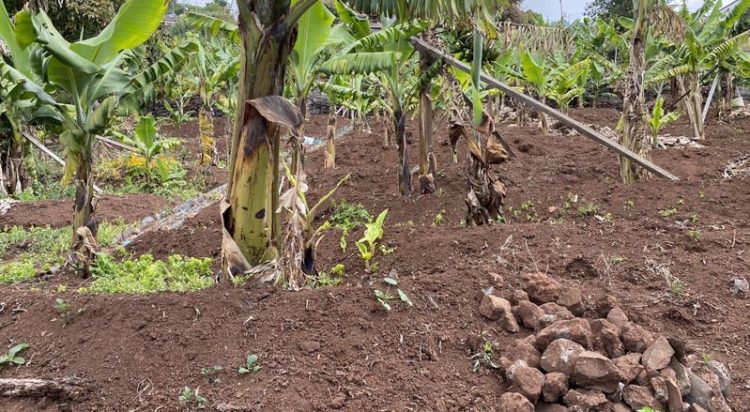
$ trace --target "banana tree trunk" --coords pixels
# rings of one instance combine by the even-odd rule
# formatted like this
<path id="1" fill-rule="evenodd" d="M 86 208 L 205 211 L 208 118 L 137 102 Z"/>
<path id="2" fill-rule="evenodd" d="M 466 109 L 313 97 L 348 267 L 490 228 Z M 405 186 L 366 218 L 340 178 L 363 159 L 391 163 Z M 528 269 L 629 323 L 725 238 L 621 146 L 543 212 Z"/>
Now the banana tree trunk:
<path id="1" fill-rule="evenodd" d="M 390 147 L 391 137 L 391 132 L 392 124 L 388 114 L 384 112 L 382 116 L 383 134 L 383 140 L 382 145 L 384 149 Z"/>
<path id="2" fill-rule="evenodd" d="M 277 257 L 280 240 L 280 224 L 277 211 L 279 203 L 279 165 L 280 143 L 277 125 L 265 119 L 258 110 L 246 103 L 253 99 L 267 96 L 282 95 L 287 62 L 293 44 L 285 17 L 290 11 L 289 0 L 240 0 L 238 4 L 239 14 L 239 29 L 242 46 L 242 63 L 238 102 L 238 111 L 229 154 L 229 179 L 226 199 L 222 208 L 222 215 L 225 232 L 222 247 L 222 261 L 224 278 L 247 272 L 251 268 L 271 261 Z"/>
<path id="3" fill-rule="evenodd" d="M 325 160 L 324 165 L 325 169 L 334 169 L 336 166 L 335 136 L 336 132 L 336 117 L 335 112 L 331 112 L 329 116 L 327 129 L 326 133 L 325 150 Z"/>
<path id="4" fill-rule="evenodd" d="M 411 192 L 411 176 L 408 161 L 407 145 L 405 127 L 406 117 L 400 107 L 394 111 L 394 124 L 396 132 L 396 138 L 399 156 L 399 170 L 398 174 L 400 195 L 404 196 L 410 196 Z"/>
<path id="5" fill-rule="evenodd" d="M 304 163 L 305 149 L 303 144 L 304 134 L 304 125 L 300 136 L 290 136 L 291 162 L 291 166 L 290 168 L 293 175 L 296 176 L 299 170 L 303 167 Z M 298 102 L 298 108 L 306 122 L 307 116 L 307 98 L 301 98 Z"/>
<path id="6" fill-rule="evenodd" d="M 8 194 L 18 194 L 22 192 L 24 188 L 26 180 L 24 162 L 24 152 L 23 137 L 20 132 L 13 125 L 13 130 L 8 140 L 9 144 L 3 167 L 4 171 L 3 187 L 1 190 Z"/>
<path id="7" fill-rule="evenodd" d="M 81 149 L 78 156 L 74 182 L 76 187 L 73 222 L 72 221 L 73 235 L 69 260 L 83 277 L 88 277 L 90 273 L 89 267 L 95 256 L 96 248 L 97 224 L 95 216 L 93 175 L 92 177 L 92 151 L 93 135 L 84 134 L 81 138 Z"/>
<path id="8" fill-rule="evenodd" d="M 432 150 L 433 112 L 432 101 L 429 92 L 429 82 L 420 92 L 420 126 L 419 177 L 421 192 L 424 194 L 433 194 L 436 190 L 436 186 L 434 174 L 434 155 Z"/>
<path id="9" fill-rule="evenodd" d="M 702 97 L 700 91 L 700 81 L 699 76 L 695 73 L 691 73 L 684 76 L 679 76 L 677 80 L 679 90 L 681 95 L 685 96 L 684 101 L 684 105 L 694 131 L 694 137 L 700 140 L 704 140 L 704 123 L 702 117 Z"/>

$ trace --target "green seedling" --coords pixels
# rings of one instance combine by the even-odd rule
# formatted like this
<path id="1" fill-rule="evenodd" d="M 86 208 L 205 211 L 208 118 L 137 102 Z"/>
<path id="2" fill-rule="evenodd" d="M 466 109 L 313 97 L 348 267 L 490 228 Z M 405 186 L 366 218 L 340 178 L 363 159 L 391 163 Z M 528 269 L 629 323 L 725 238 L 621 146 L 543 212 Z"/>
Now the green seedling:
<path id="1" fill-rule="evenodd" d="M 238 368 L 238 373 L 241 375 L 246 375 L 251 373 L 255 373 L 259 372 L 262 368 L 259 364 L 258 356 L 254 354 L 251 354 L 246 357 L 244 365 Z"/>
<path id="2" fill-rule="evenodd" d="M 658 148 L 658 135 L 661 130 L 669 124 L 679 119 L 682 113 L 675 111 L 666 113 L 663 107 L 664 103 L 663 97 L 659 96 L 656 100 L 651 114 L 647 116 L 647 124 L 652 135 L 652 144 L 653 148 Z"/>
<path id="3" fill-rule="evenodd" d="M 207 367 L 201 368 L 200 372 L 202 376 L 206 377 L 210 383 L 219 383 L 222 381 L 216 375 L 222 372 L 224 368 L 220 366 L 213 366 L 211 367 Z"/>
<path id="4" fill-rule="evenodd" d="M 0 365 L 6 364 L 17 365 L 23 365 L 26 363 L 26 359 L 20 356 L 17 356 L 18 354 L 29 347 L 29 345 L 25 343 L 20 343 L 10 348 L 6 354 L 0 355 Z"/>
<path id="5" fill-rule="evenodd" d="M 445 224 L 445 210 L 441 210 L 435 217 L 433 224 L 433 227 L 436 227 L 441 226 Z"/>
<path id="6" fill-rule="evenodd" d="M 700 238 L 701 234 L 700 230 L 690 230 L 687 232 L 688 238 L 692 241 L 696 242 L 701 239 Z"/>
<path id="7" fill-rule="evenodd" d="M 386 311 L 390 311 L 392 309 L 391 302 L 395 300 L 395 296 L 391 294 L 391 288 L 395 288 L 399 301 L 413 307 L 413 303 L 405 292 L 398 287 L 398 283 L 394 278 L 387 277 L 382 280 L 388 286 L 385 291 L 377 289 L 373 292 L 377 300 Z"/>
<path id="8" fill-rule="evenodd" d="M 664 218 L 672 217 L 676 215 L 678 211 L 677 208 L 672 207 L 674 208 L 668 208 L 662 209 L 658 211 L 659 216 L 660 216 Z"/>
<path id="9" fill-rule="evenodd" d="M 381 239 L 384 233 L 384 222 L 388 212 L 387 208 L 372 222 L 365 224 L 366 228 L 364 235 L 364 237 L 356 242 L 357 247 L 368 271 L 373 272 L 377 271 L 377 267 L 372 265 L 371 261 L 376 252 L 379 240 Z"/>
<path id="10" fill-rule="evenodd" d="M 470 359 L 473 361 L 473 370 L 475 373 L 479 371 L 482 365 L 486 366 L 491 369 L 498 369 L 501 367 L 494 363 L 492 359 L 493 353 L 493 346 L 491 342 L 487 340 L 485 340 L 482 347 L 482 350 L 472 355 Z"/>
<path id="11" fill-rule="evenodd" d="M 63 320 L 64 324 L 68 323 L 70 319 L 70 314 L 72 307 L 68 302 L 61 298 L 56 298 L 55 303 L 55 308 L 58 312 Z"/>
<path id="12" fill-rule="evenodd" d="M 193 389 L 186 385 L 181 391 L 178 397 L 178 401 L 180 405 L 186 408 L 197 409 L 205 409 L 206 405 L 209 402 L 199 394 L 199 388 Z"/>

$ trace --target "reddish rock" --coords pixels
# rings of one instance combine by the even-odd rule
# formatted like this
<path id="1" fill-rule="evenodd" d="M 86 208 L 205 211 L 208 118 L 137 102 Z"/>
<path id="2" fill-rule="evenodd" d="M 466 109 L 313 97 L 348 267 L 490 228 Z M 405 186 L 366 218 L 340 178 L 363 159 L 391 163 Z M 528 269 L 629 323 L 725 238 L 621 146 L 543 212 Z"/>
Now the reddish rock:
<path id="1" fill-rule="evenodd" d="M 655 342 L 655 338 L 652 333 L 651 333 L 642 327 L 631 322 L 629 322 L 622 328 L 622 340 L 626 351 L 642 353 Z"/>
<path id="2" fill-rule="evenodd" d="M 532 330 L 538 330 L 540 319 L 544 314 L 543 310 L 535 304 L 529 301 L 520 301 L 514 309 L 514 312 L 519 322 L 525 327 Z"/>
<path id="3" fill-rule="evenodd" d="M 660 370 L 666 368 L 670 363 L 675 352 L 674 350 L 666 338 L 660 337 L 651 345 L 646 350 L 643 354 L 642 361 L 643 366 L 648 370 Z"/>
<path id="4" fill-rule="evenodd" d="M 559 297 L 556 302 L 560 305 L 566 308 L 576 316 L 582 316 L 585 312 L 585 306 L 583 301 L 583 297 L 580 289 L 572 287 L 566 287 L 561 290 Z"/>
<path id="5" fill-rule="evenodd" d="M 540 319 L 540 329 L 548 326 L 555 322 L 562 320 L 570 320 L 576 317 L 566 308 L 553 302 L 549 302 L 540 306 L 544 314 Z"/>
<path id="6" fill-rule="evenodd" d="M 623 391 L 623 400 L 634 410 L 638 410 L 645 407 L 649 407 L 655 410 L 661 410 L 662 406 L 648 387 L 636 385 L 627 385 Z"/>
<path id="7" fill-rule="evenodd" d="M 598 319 L 590 322 L 593 335 L 593 340 L 592 342 L 594 350 L 601 352 L 611 358 L 616 358 L 625 355 L 624 346 L 620 338 L 621 331 L 615 324 L 603 319 Z"/>
<path id="8" fill-rule="evenodd" d="M 562 288 L 559 282 L 542 273 L 529 273 L 522 276 L 522 285 L 524 290 L 528 293 L 530 300 L 539 303 L 555 302 L 559 296 Z"/>
<path id="9" fill-rule="evenodd" d="M 624 311 L 618 307 L 617 307 L 610 310 L 606 318 L 607 320 L 621 329 L 629 322 L 628 318 Z"/>
<path id="10" fill-rule="evenodd" d="M 569 388 L 568 383 L 568 377 L 563 373 L 553 372 L 545 375 L 542 391 L 542 397 L 544 401 L 552 403 L 561 400 L 563 396 L 567 393 Z"/>
<path id="11" fill-rule="evenodd" d="M 558 321 L 548 326 L 536 334 L 536 348 L 543 351 L 553 341 L 559 339 L 567 339 L 580 344 L 587 350 L 591 348 L 592 334 L 591 328 L 587 320 L 578 318 L 578 319 Z"/>
<path id="12" fill-rule="evenodd" d="M 541 355 L 532 344 L 524 340 L 519 340 L 514 343 L 513 346 L 509 347 L 503 357 L 508 359 L 510 365 L 521 360 L 526 367 L 539 368 Z"/>
<path id="13" fill-rule="evenodd" d="M 534 412 L 534 407 L 530 401 L 525 397 L 519 393 L 511 392 L 505 392 L 499 399 L 499 412 Z"/>
<path id="14" fill-rule="evenodd" d="M 726 402 L 721 390 L 721 384 L 717 375 L 710 369 L 706 363 L 702 362 L 695 362 L 690 368 L 688 373 L 691 385 L 690 397 L 700 406 L 712 412 L 729 412 L 731 409 Z"/>
<path id="15" fill-rule="evenodd" d="M 513 387 L 516 391 L 524 396 L 533 403 L 536 403 L 542 392 L 542 388 L 545 382 L 545 376 L 538 369 L 527 367 L 519 367 L 514 369 L 509 379 L 513 382 Z"/>
<path id="16" fill-rule="evenodd" d="M 690 392 L 690 381 L 688 371 L 686 367 L 674 358 L 673 358 L 670 364 L 669 368 L 675 372 L 676 382 L 680 390 L 682 397 L 687 396 Z"/>
<path id="17" fill-rule="evenodd" d="M 641 362 L 641 354 L 637 353 L 632 353 L 617 358 L 613 360 L 620 371 L 625 383 L 629 383 L 635 380 L 644 369 L 640 362 Z"/>
<path id="18" fill-rule="evenodd" d="M 602 392 L 594 390 L 579 389 L 575 389 L 569 391 L 564 398 L 565 403 L 571 412 L 601 412 L 608 403 L 609 403 L 606 397 Z"/>
<path id="19" fill-rule="evenodd" d="M 520 302 L 525 301 L 529 301 L 529 297 L 527 293 L 525 291 L 521 290 L 514 290 L 512 294 L 511 295 L 510 300 L 513 305 L 518 305 Z"/>
<path id="20" fill-rule="evenodd" d="M 611 360 L 596 352 L 587 351 L 580 354 L 574 364 L 573 372 L 570 377 L 572 382 L 578 385 L 586 388 L 599 390 L 605 392 L 613 392 L 618 389 L 619 384 L 625 380 L 616 365 Z"/>
<path id="21" fill-rule="evenodd" d="M 601 318 L 606 318 L 609 312 L 613 309 L 619 306 L 619 302 L 615 296 L 610 294 L 606 294 L 598 297 L 594 305 L 594 309 Z"/>
<path id="22" fill-rule="evenodd" d="M 492 295 L 485 295 L 482 299 L 480 303 L 479 311 L 482 316 L 490 320 L 497 320 L 503 328 L 509 332 L 513 333 L 517 333 L 520 329 L 512 313 L 511 305 L 509 301 L 500 297 Z"/>
<path id="23" fill-rule="evenodd" d="M 686 408 L 684 408 L 683 403 L 681 392 L 675 379 L 669 377 L 665 377 L 668 398 L 666 404 L 667 402 L 667 412 L 684 412 Z"/>
<path id="24" fill-rule="evenodd" d="M 617 403 L 613 405 L 613 408 L 612 412 L 632 412 L 632 411 L 626 404 L 622 403 Z"/>
<path id="25" fill-rule="evenodd" d="M 541 358 L 541 366 L 544 371 L 549 372 L 560 372 L 569 375 L 572 373 L 574 363 L 579 355 L 586 351 L 583 347 L 577 343 L 566 339 L 558 339 L 551 343 L 544 352 Z"/>
<path id="26" fill-rule="evenodd" d="M 535 412 L 568 412 L 569 410 L 568 408 L 562 405 L 558 404 L 553 404 L 540 402 L 536 406 Z"/>
<path id="27" fill-rule="evenodd" d="M 659 375 L 649 377 L 649 384 L 653 391 L 654 396 L 659 402 L 664 403 L 668 400 L 668 394 L 666 380 L 663 376 Z"/>
<path id="28" fill-rule="evenodd" d="M 720 384 L 721 391 L 724 396 L 728 396 L 730 387 L 732 380 L 729 373 L 728 368 L 723 364 L 715 360 L 711 360 L 711 361 L 707 363 L 707 367 L 716 374 L 719 380 Z"/>

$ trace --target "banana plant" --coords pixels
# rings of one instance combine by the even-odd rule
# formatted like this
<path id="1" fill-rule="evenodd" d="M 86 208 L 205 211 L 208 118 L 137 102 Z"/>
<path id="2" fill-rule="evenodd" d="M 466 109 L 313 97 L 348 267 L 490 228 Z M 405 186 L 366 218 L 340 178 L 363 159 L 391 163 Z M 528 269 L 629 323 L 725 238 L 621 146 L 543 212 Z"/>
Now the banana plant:
<path id="1" fill-rule="evenodd" d="M 48 17 L 43 11 L 33 14 L 26 9 L 16 16 L 16 33 L 22 40 L 21 47 L 25 48 L 34 43 L 38 44 L 46 55 L 46 76 L 50 84 L 66 94 L 71 102 L 71 110 L 66 106 L 58 111 L 65 121 L 66 129 L 59 137 L 65 148 L 65 166 L 63 182 L 75 182 L 76 190 L 73 223 L 74 241 L 71 262 L 82 263 L 85 269 L 91 254 L 87 239 L 95 239 L 96 229 L 93 200 L 93 177 L 91 173 L 93 157 L 93 142 L 95 134 L 104 131 L 112 117 L 117 114 L 118 106 L 128 96 L 181 63 L 188 56 L 181 51 L 169 54 L 138 74 L 130 74 L 120 68 L 127 52 L 145 42 L 158 27 L 167 8 L 165 0 L 127 0 L 110 23 L 95 37 L 73 43 L 66 41 L 55 28 Z"/>
<path id="2" fill-rule="evenodd" d="M 663 106 L 664 104 L 664 100 L 662 96 L 658 96 L 654 104 L 651 114 L 648 116 L 647 123 L 652 136 L 652 148 L 658 148 L 658 137 L 659 133 L 663 128 L 679 119 L 681 115 L 678 111 L 674 111 L 666 113 Z"/>
<path id="3" fill-rule="evenodd" d="M 744 31 L 732 36 L 737 23 L 750 6 L 750 0 L 742 0 L 728 13 L 722 12 L 722 2 L 717 0 L 706 0 L 699 9 L 691 13 L 684 3 L 679 13 L 686 25 L 684 39 L 672 53 L 666 56 L 650 70 L 646 77 L 649 82 L 656 82 L 675 78 L 680 95 L 684 98 L 684 108 L 693 126 L 695 139 L 705 139 L 704 120 L 702 114 L 704 109 L 701 89 L 703 78 L 716 72 L 737 73 L 746 65 L 746 56 L 740 47 L 750 39 L 750 31 Z"/>
<path id="4" fill-rule="evenodd" d="M 8 14 L 4 4 L 0 1 L 0 41 L 5 44 L 8 50 L 8 62 L 0 57 L 0 128 L 6 129 L 9 133 L 0 141 L 3 151 L 7 154 L 0 168 L 0 194 L 16 194 L 22 192 L 27 179 L 24 164 L 24 159 L 26 148 L 23 132 L 31 129 L 23 126 L 39 123 L 43 125 L 58 124 L 62 120 L 55 113 L 56 102 L 46 91 L 35 84 L 41 80 L 41 62 L 38 47 L 21 47 L 21 39 L 15 34 L 15 25 Z"/>

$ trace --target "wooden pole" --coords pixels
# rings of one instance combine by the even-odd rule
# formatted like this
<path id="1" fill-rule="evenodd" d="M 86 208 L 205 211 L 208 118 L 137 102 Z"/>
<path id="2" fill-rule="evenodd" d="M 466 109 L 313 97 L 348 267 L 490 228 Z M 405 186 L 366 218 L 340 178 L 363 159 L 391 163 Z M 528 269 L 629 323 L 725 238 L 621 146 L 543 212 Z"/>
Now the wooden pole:
<path id="1" fill-rule="evenodd" d="M 531 108 L 546 114 L 557 120 L 562 122 L 598 143 L 628 158 L 650 172 L 667 179 L 677 181 L 678 177 L 650 161 L 643 158 L 615 141 L 608 138 L 587 126 L 525 94 L 520 92 L 489 76 L 482 74 L 481 79 L 490 86 L 500 90 Z M 471 73 L 471 68 L 466 64 L 456 59 L 450 55 L 436 48 L 417 38 L 412 38 L 411 42 L 420 53 L 426 53 L 431 55 L 435 58 L 443 58 L 445 62 L 467 73 Z"/>

